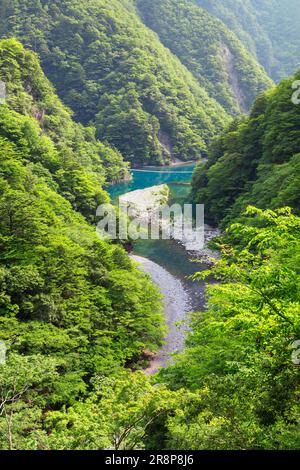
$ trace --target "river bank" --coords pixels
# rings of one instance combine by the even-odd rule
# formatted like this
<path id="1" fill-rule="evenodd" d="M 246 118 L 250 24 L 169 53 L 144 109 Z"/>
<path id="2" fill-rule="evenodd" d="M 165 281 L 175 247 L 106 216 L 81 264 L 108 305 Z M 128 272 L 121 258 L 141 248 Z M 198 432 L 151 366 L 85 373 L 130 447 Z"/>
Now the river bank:
<path id="1" fill-rule="evenodd" d="M 188 331 L 190 314 L 203 311 L 206 305 L 205 296 L 206 285 L 204 281 L 194 283 L 192 276 L 197 272 L 207 270 L 211 265 L 210 258 L 216 256 L 206 246 L 190 253 L 183 244 L 173 240 L 147 240 L 143 239 L 134 241 L 132 249 L 132 259 L 137 262 L 140 268 L 148 274 L 159 288 L 164 297 L 164 308 L 166 322 L 169 330 L 164 347 L 155 356 L 145 372 L 149 375 L 156 373 L 160 368 L 166 367 L 167 363 L 172 360 L 172 354 L 184 348 L 186 332 Z M 120 198 L 134 206 L 139 214 L 150 211 L 154 200 L 154 206 L 160 199 L 160 189 L 166 195 L 163 186 L 168 184 L 171 203 L 185 204 L 189 198 L 191 177 L 195 165 L 185 164 L 177 166 L 176 170 L 158 167 L 151 170 L 133 171 L 133 181 L 129 184 L 120 184 L 110 188 L 110 192 L 113 202 L 118 205 Z M 205 239 L 206 243 L 219 233 L 205 225 Z M 200 258 L 200 262 L 194 261 Z"/>
<path id="2" fill-rule="evenodd" d="M 156 355 L 145 372 L 149 376 L 157 372 L 160 368 L 165 367 L 172 359 L 172 354 L 183 349 L 185 342 L 185 337 L 189 327 L 189 315 L 192 311 L 192 307 L 189 296 L 182 282 L 159 265 L 148 259 L 134 255 L 133 254 L 131 257 L 143 271 L 150 275 L 153 281 L 159 288 L 164 297 L 164 302 L 165 316 L 168 332 L 164 345 Z"/>

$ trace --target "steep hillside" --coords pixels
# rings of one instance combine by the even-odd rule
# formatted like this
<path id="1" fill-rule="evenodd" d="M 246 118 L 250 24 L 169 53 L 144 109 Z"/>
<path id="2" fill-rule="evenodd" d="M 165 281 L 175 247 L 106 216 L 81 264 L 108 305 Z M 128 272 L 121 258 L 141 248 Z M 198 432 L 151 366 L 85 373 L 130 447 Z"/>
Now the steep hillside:
<path id="1" fill-rule="evenodd" d="M 269 208 L 273 209 L 284 206 L 290 206 L 300 213 L 300 153 L 300 106 L 293 103 L 292 98 L 293 92 L 292 83 L 300 78 L 300 71 L 295 76 L 284 80 L 276 87 L 267 92 L 256 100 L 249 117 L 232 123 L 226 133 L 214 142 L 211 148 L 208 163 L 199 166 L 194 174 L 193 187 L 195 200 L 206 204 L 207 214 L 212 222 L 228 221 L 238 216 L 243 209 L 250 203 L 260 208 Z"/>
<path id="2" fill-rule="evenodd" d="M 44 168 L 52 175 L 62 195 L 68 199 L 76 209 L 81 211 L 86 217 L 94 217 L 98 205 L 102 202 L 107 200 L 107 194 L 102 190 L 102 186 L 108 181 L 117 181 L 123 179 L 128 173 L 127 166 L 118 152 L 95 139 L 95 131 L 92 127 L 86 128 L 72 120 L 71 113 L 61 102 L 55 94 L 52 86 L 46 78 L 38 62 L 36 55 L 24 49 L 22 45 L 16 41 L 10 40 L 3 40 L 0 44 L 0 79 L 6 83 L 7 96 L 6 101 L 10 108 L 23 116 L 24 126 L 28 127 L 28 136 L 33 135 L 39 136 L 39 142 L 43 143 L 42 147 L 36 146 L 36 161 L 43 164 Z M 1 135 L 5 136 L 13 130 L 18 135 L 20 123 L 20 118 L 12 118 L 8 121 L 1 119 Z M 33 121 L 27 120 L 25 116 L 34 117 Z"/>
<path id="3" fill-rule="evenodd" d="M 184 160 L 198 157 L 206 152 L 207 144 L 214 135 L 221 130 L 228 121 L 228 116 L 222 107 L 212 99 L 180 62 L 170 51 L 162 46 L 156 35 L 145 27 L 136 13 L 131 1 L 121 0 L 53 1 L 25 0 L 2 1 L 0 3 L 2 20 L 0 30 L 1 35 L 14 35 L 22 39 L 25 44 L 39 53 L 44 71 L 56 87 L 61 98 L 75 113 L 75 118 L 85 124 L 92 121 L 96 124 L 98 137 L 105 139 L 119 149 L 126 159 L 135 163 L 160 163 L 176 156 Z"/>
<path id="4" fill-rule="evenodd" d="M 74 124 L 42 73 L 35 55 L 27 51 L 15 40 L 0 41 L 0 72 L 7 82 L 8 96 L 7 103 L 0 106 L 0 341 L 4 341 L 15 365 L 11 372 L 18 370 L 18 380 L 32 380 L 31 372 L 35 369 L 33 382 L 48 380 L 46 387 L 39 395 L 38 404 L 47 408 L 72 402 L 89 387 L 89 380 L 96 372 L 104 374 L 128 363 L 136 363 L 142 355 L 144 349 L 156 349 L 162 340 L 163 323 L 159 291 L 134 266 L 122 248 L 99 239 L 94 226 L 89 224 L 83 214 L 89 219 L 94 197 L 98 202 L 108 200 L 99 183 L 101 176 L 91 168 L 101 162 L 99 154 L 107 151 L 94 140 L 92 132 Z M 11 375 L 0 379 L 1 398 L 5 381 L 9 382 Z M 28 400 L 28 407 L 34 412 L 37 402 Z M 2 443 L 2 417 L 1 412 L 0 439 Z M 35 117 L 28 116 L 34 111 Z"/>
<path id="5" fill-rule="evenodd" d="M 293 73 L 300 65 L 300 32 L 299 28 L 300 16 L 300 5 L 299 0 L 193 0 L 198 4 L 223 21 L 230 29 L 236 33 L 241 40 L 251 52 L 257 55 L 258 60 L 262 63 L 269 74 L 273 79 L 278 80 Z"/>
<path id="6" fill-rule="evenodd" d="M 179 57 L 181 61 L 192 72 L 199 82 L 208 92 L 212 96 L 231 113 L 238 113 L 248 111 L 253 101 L 259 93 L 271 85 L 271 81 L 263 69 L 244 47 L 234 34 L 227 29 L 222 22 L 212 16 L 189 0 L 183 0 L 179 2 L 175 0 L 137 0 L 137 5 L 143 20 L 150 28 L 157 32 L 163 44 Z"/>

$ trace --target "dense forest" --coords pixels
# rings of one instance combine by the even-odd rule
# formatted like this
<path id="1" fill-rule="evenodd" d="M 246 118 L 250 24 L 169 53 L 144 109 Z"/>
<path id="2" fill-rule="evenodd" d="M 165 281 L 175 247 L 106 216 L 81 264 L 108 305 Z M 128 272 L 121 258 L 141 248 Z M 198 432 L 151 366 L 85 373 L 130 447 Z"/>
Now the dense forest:
<path id="1" fill-rule="evenodd" d="M 295 72 L 296 68 L 300 67 L 300 43 L 299 26 L 300 4 L 298 0 L 192 0 L 197 4 L 206 9 L 215 16 L 220 19 L 228 26 L 230 30 L 235 32 L 240 39 L 253 55 L 259 60 L 271 77 L 275 80 L 280 79 Z"/>
<path id="2" fill-rule="evenodd" d="M 56 87 L 61 98 L 74 112 L 74 118 L 84 124 L 93 123 L 97 129 L 97 136 L 114 145 L 128 161 L 135 163 L 161 163 L 177 157 L 187 161 L 205 155 L 209 140 L 228 123 L 227 113 L 206 91 L 171 52 L 162 46 L 156 35 L 145 27 L 136 12 L 133 3 L 126 0 L 50 1 L 29 0 L 25 2 L 16 0 L 8 1 L 1 0 L 0 5 L 1 18 L 0 35 L 19 37 L 24 44 L 40 54 L 42 66 L 47 76 Z"/>
<path id="3" fill-rule="evenodd" d="M 152 29 L 157 32 L 163 44 L 169 48 L 194 75 L 202 86 L 230 113 L 235 114 L 248 111 L 255 97 L 268 86 L 271 86 L 271 82 L 263 68 L 243 46 L 234 34 L 227 29 L 222 23 L 189 0 L 180 1 L 174 0 L 137 0 L 138 7 L 144 21 Z"/>
<path id="4" fill-rule="evenodd" d="M 300 449 L 300 352 L 293 347 L 300 339 L 300 106 L 292 102 L 293 82 L 300 79 L 295 67 L 300 55 L 292 56 L 297 47 L 290 10 L 285 17 L 277 0 L 214 1 L 132 0 L 0 0 L 0 80 L 6 84 L 6 96 L 0 104 L 0 450 L 264 450 Z M 110 202 L 107 186 L 130 178 L 130 164 L 167 163 L 172 159 L 190 160 L 205 157 L 196 167 L 191 187 L 194 203 L 205 203 L 207 222 L 222 229 L 209 246 L 220 254 L 193 278 L 196 284 L 206 282 L 205 307 L 192 316 L 184 350 L 175 354 L 172 363 L 153 376 L 144 373 L 151 357 L 163 345 L 166 332 L 162 296 L 157 286 L 131 260 L 122 243 L 100 239 L 95 230 L 97 205 Z M 242 107 L 224 62 L 225 46 L 243 101 Z M 294 75 L 275 86 L 255 60 L 255 55 L 275 80 L 293 69 Z M 249 115 L 241 115 L 244 106 L 248 108 L 255 97 Z M 3 344 L 8 349 L 2 362 Z"/>
<path id="5" fill-rule="evenodd" d="M 1 76 L 7 79 L 8 97 L 7 104 L 0 106 L 1 179 L 0 190 L 1 267 L 0 272 L 0 339 L 5 341 L 11 353 L 6 366 L 1 368 L 0 391 L 0 447 L 6 447 L 6 419 L 16 411 L 12 432 L 26 432 L 30 420 L 39 416 L 43 408 L 67 405 L 86 393 L 93 376 L 140 360 L 145 349 L 155 350 L 162 340 L 163 322 L 158 290 L 132 264 L 122 247 L 99 240 L 94 229 L 87 221 L 95 217 L 94 205 L 108 200 L 108 196 L 100 187 L 105 178 L 105 166 L 110 160 L 113 168 L 120 156 L 94 139 L 93 129 L 85 129 L 72 121 L 69 113 L 54 94 L 51 86 L 40 69 L 36 56 L 25 50 L 22 45 L 14 40 L 3 40 L 0 44 L 0 64 Z M 15 386 L 24 401 L 19 401 L 10 396 Z M 38 393 L 37 403 L 31 408 L 29 395 Z M 34 391 L 26 392 L 32 384 Z M 7 405 L 3 414 L 4 399 Z M 18 441 L 10 445 L 18 447 Z"/>

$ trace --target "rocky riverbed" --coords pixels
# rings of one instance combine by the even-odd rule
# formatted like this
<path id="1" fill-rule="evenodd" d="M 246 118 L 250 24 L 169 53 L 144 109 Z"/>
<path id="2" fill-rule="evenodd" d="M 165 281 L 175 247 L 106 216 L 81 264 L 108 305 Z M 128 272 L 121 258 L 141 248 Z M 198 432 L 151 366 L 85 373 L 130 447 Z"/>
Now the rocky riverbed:
<path id="1" fill-rule="evenodd" d="M 197 221 L 197 230 L 192 225 L 192 214 L 188 219 L 181 209 L 179 205 L 172 206 L 172 209 L 167 207 L 170 195 L 169 186 L 164 184 L 126 193 L 119 197 L 120 207 L 124 207 L 131 220 L 133 219 L 140 224 L 143 229 L 139 229 L 140 233 L 144 232 L 148 232 L 147 227 L 152 229 L 152 233 L 162 234 L 164 239 L 174 239 L 182 245 L 188 251 L 191 258 L 196 259 L 200 259 L 208 264 L 211 259 L 218 256 L 207 247 L 208 242 L 213 238 L 219 234 L 218 230 L 214 229 L 204 224 L 204 211 L 203 214 L 203 219 Z M 171 214 L 175 215 L 173 207 L 179 208 L 179 213 L 177 212 L 171 223 Z M 165 212 L 164 208 L 168 209 Z"/>
<path id="2" fill-rule="evenodd" d="M 150 275 L 154 283 L 158 285 L 164 297 L 165 317 L 168 328 L 168 333 L 164 345 L 151 361 L 150 365 L 145 372 L 149 375 L 156 373 L 161 368 L 166 367 L 168 363 L 172 361 L 172 355 L 184 348 L 186 334 L 189 329 L 189 313 L 201 311 L 205 308 L 205 282 L 193 282 L 189 276 L 198 271 L 202 271 L 211 266 L 212 259 L 217 257 L 217 253 L 213 252 L 206 245 L 219 232 L 206 225 L 201 227 L 203 233 L 202 242 L 190 244 L 193 237 L 193 228 L 186 238 L 165 240 L 154 240 L 155 245 L 158 250 L 144 256 L 132 255 L 132 259 L 137 262 L 141 269 Z M 168 225 L 170 225 L 170 215 L 162 221 L 158 215 L 162 206 L 168 203 L 169 195 L 169 189 L 167 185 L 160 185 L 134 191 L 124 194 L 120 197 L 121 204 L 125 204 L 129 210 L 130 218 L 145 222 L 144 233 L 148 232 L 147 228 L 149 222 L 158 226 L 163 233 L 168 231 Z M 155 252 L 160 254 L 162 265 L 155 262 Z M 180 269 L 175 269 L 174 257 L 179 259 Z M 170 247 L 173 263 L 166 262 L 169 257 Z M 192 263 L 191 260 L 200 260 L 200 263 Z M 154 257 L 154 261 L 150 260 L 147 256 Z M 143 239 L 144 245 L 147 240 Z M 194 269 L 190 268 L 192 264 Z"/>
<path id="3" fill-rule="evenodd" d="M 145 372 L 149 375 L 156 373 L 161 368 L 166 366 L 168 362 L 172 360 L 172 354 L 179 350 L 183 350 L 184 346 L 186 333 L 189 328 L 189 314 L 192 310 L 192 308 L 189 297 L 182 282 L 159 265 L 147 259 L 138 256 L 132 255 L 132 259 L 137 262 L 141 269 L 145 272 L 150 275 L 154 283 L 158 285 L 164 297 L 165 313 L 168 330 L 168 335 L 166 339 L 165 344 L 152 361 L 149 367 Z"/>

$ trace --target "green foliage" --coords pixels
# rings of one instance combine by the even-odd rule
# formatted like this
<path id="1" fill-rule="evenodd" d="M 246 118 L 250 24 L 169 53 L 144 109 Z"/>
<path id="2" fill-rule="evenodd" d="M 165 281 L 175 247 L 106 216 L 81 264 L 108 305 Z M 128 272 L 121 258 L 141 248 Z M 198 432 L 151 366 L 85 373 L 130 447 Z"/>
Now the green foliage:
<path id="1" fill-rule="evenodd" d="M 229 450 L 262 449 L 296 449 L 299 445 L 300 414 L 299 403 L 300 380 L 299 367 L 293 363 L 291 345 L 300 335 L 300 292 L 299 288 L 300 264 L 300 219 L 292 214 L 289 208 L 273 211 L 264 211 L 249 206 L 243 224 L 233 224 L 217 242 L 223 256 L 211 270 L 199 273 L 194 277 L 203 279 L 214 276 L 217 282 L 210 285 L 207 292 L 208 306 L 205 312 L 194 314 L 186 349 L 175 357 L 175 362 L 150 381 L 142 372 L 119 371 L 108 374 L 96 370 L 89 383 L 89 392 L 81 388 L 81 396 L 64 401 L 59 409 L 49 409 L 49 405 L 64 388 L 64 376 L 57 373 L 68 356 L 51 358 L 39 355 L 24 358 L 10 354 L 8 363 L 0 371 L 0 399 L 5 412 L 0 422 L 2 448 L 76 450 L 112 449 L 117 450 L 156 449 L 196 450 L 201 449 Z M 59 341 L 57 335 L 46 346 L 50 348 Z M 75 346 L 64 344 L 63 337 L 59 342 L 66 350 Z M 35 336 L 41 340 L 38 330 L 34 326 Z M 14 401 L 12 388 L 19 393 Z M 43 412 L 44 403 L 48 403 L 47 412 Z M 21 373 L 16 375 L 16 364 Z"/>
<path id="2" fill-rule="evenodd" d="M 193 1 L 221 20 L 228 26 L 230 30 L 234 31 L 247 48 L 255 55 L 273 79 L 278 80 L 293 73 L 296 68 L 300 65 L 299 59 L 300 41 L 299 26 L 300 14 L 300 5 L 298 0 L 195 0 Z"/>
<path id="3" fill-rule="evenodd" d="M 202 86 L 226 109 L 231 113 L 236 114 L 241 112 L 248 111 L 255 97 L 268 86 L 272 83 L 263 69 L 245 49 L 238 39 L 218 20 L 196 5 L 193 1 L 187 0 L 178 1 L 174 0 L 137 0 L 138 7 L 146 24 L 152 29 L 157 32 L 163 44 L 169 48 L 194 75 Z"/>
<path id="4" fill-rule="evenodd" d="M 161 381 L 166 383 L 173 389 L 185 388 L 201 394 L 201 400 L 198 407 L 190 407 L 187 412 L 170 420 L 169 429 L 169 447 L 179 449 L 290 449 L 299 447 L 300 412 L 299 405 L 300 380 L 299 367 L 293 363 L 291 344 L 300 336 L 300 243 L 300 218 L 292 215 L 289 209 L 263 211 L 249 206 L 244 224 L 233 224 L 219 241 L 223 256 L 212 270 L 196 275 L 202 279 L 213 275 L 218 282 L 208 287 L 208 309 L 200 315 L 195 313 L 193 321 L 193 331 L 189 336 L 187 348 L 177 359 L 175 365 L 162 372 Z"/>
<path id="5" fill-rule="evenodd" d="M 44 178 L 35 174 L 35 165 L 15 158 L 15 146 L 5 140 L 5 147 L 1 157 L 5 165 L 1 172 L 0 188 L 1 240 L 2 283 L 3 311 L 16 311 L 19 320 L 33 320 L 49 322 L 60 328 L 82 328 L 87 339 L 93 330 L 93 349 L 96 353 L 102 351 L 101 341 L 106 341 L 102 337 L 105 330 L 108 339 L 115 342 L 114 350 L 121 360 L 129 359 L 145 346 L 152 346 L 159 337 L 160 317 L 160 310 L 157 292 L 143 276 L 137 276 L 137 272 L 126 259 L 119 255 L 121 248 L 109 245 L 97 239 L 94 229 L 88 226 L 83 217 L 73 211 L 71 205 L 48 186 Z M 146 290 L 148 292 L 147 303 L 142 300 Z M 150 314 L 152 328 L 145 322 Z M 11 159 L 7 154 L 7 147 L 10 151 Z"/>
<path id="6" fill-rule="evenodd" d="M 59 379 L 56 369 L 57 364 L 54 359 L 44 357 L 40 355 L 23 357 L 12 353 L 5 365 L 0 365 L 0 450 L 7 450 L 20 449 L 27 450 L 36 447 L 33 435 L 41 421 L 41 406 L 46 404 L 48 400 L 47 394 L 52 388 L 54 384 Z"/>
<path id="7" fill-rule="evenodd" d="M 73 211 L 69 203 L 48 186 L 44 178 L 35 174 L 35 165 L 31 163 L 27 164 L 14 158 L 15 145 L 4 139 L 5 147 L 1 157 L 5 164 L 1 172 L 1 200 L 0 204 L 1 222 L 1 258 L 3 265 L 3 284 L 14 298 L 13 305 L 18 305 L 22 318 L 37 318 L 52 322 L 59 326 L 78 325 L 86 323 L 86 328 L 95 322 L 110 324 L 109 316 L 114 315 L 119 301 L 126 301 L 126 289 L 135 291 L 135 297 L 128 299 L 128 308 L 130 315 L 137 311 L 141 294 L 147 287 L 147 282 L 143 277 L 137 282 L 141 283 L 141 292 L 128 272 L 123 278 L 122 270 L 133 269 L 130 263 L 121 264 L 122 258 L 116 255 L 121 248 L 110 246 L 99 240 L 81 216 Z M 99 308 L 108 315 L 101 320 L 97 313 Z M 119 292 L 114 289 L 115 277 L 119 280 Z M 108 302 L 107 295 L 110 289 L 113 297 Z M 11 152 L 11 160 L 7 154 L 7 147 Z M 113 328 L 117 337 L 119 328 Z M 32 270 L 31 275 L 27 274 L 28 267 Z M 152 306 L 150 297 L 148 303 Z"/>
<path id="8" fill-rule="evenodd" d="M 43 442 L 50 448 L 78 450 L 82 449 L 93 450 L 105 449 L 124 450 L 134 450 L 144 448 L 147 433 L 160 422 L 167 419 L 181 403 L 187 402 L 190 394 L 176 393 L 168 390 L 163 386 L 153 387 L 143 373 L 132 374 L 124 373 L 119 376 L 106 379 L 99 377 L 95 377 L 94 384 L 96 390 L 87 402 L 78 404 L 67 410 L 48 414 L 46 421 L 48 436 Z"/>
<path id="9" fill-rule="evenodd" d="M 92 122 L 96 125 L 98 137 L 106 140 L 120 150 L 126 160 L 136 163 L 160 163 L 170 161 L 172 156 L 187 160 L 196 159 L 206 152 L 207 143 L 228 121 L 227 113 L 216 101 L 212 99 L 180 62 L 170 51 L 162 46 L 156 35 L 143 25 L 131 1 L 119 0 L 58 1 L 42 2 L 35 0 L 14 0 L 2 7 L 3 21 L 0 25 L 0 34 L 19 37 L 28 46 L 39 53 L 44 71 L 57 89 L 61 98 L 75 113 L 76 119 L 85 124 Z"/>
<path id="10" fill-rule="evenodd" d="M 255 102 L 249 117 L 238 120 L 230 125 L 228 129 L 211 147 L 208 162 L 199 166 L 196 170 L 193 182 L 193 191 L 195 201 L 206 204 L 207 216 L 213 224 L 222 221 L 224 226 L 228 221 L 238 217 L 248 204 L 253 204 L 261 208 L 277 208 L 289 204 L 298 214 L 300 206 L 299 180 L 300 112 L 300 107 L 292 102 L 292 83 L 300 77 L 299 71 L 294 77 L 284 80 L 276 87 L 270 90 L 258 98 Z"/>

